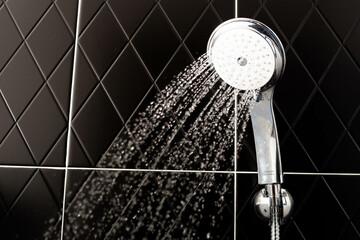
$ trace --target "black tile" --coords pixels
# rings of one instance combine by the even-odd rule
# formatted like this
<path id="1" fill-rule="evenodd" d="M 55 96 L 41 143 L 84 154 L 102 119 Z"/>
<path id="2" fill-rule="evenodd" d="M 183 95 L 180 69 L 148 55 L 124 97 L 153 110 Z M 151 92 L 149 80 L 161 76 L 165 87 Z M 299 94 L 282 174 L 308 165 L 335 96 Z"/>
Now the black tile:
<path id="1" fill-rule="evenodd" d="M 204 0 L 199 0 L 195 1 L 189 0 L 176 1 L 168 0 L 162 0 L 160 3 L 163 8 L 173 24 L 182 38 L 184 38 L 204 10 L 207 5 L 208 5 L 208 1 Z"/>
<path id="2" fill-rule="evenodd" d="M 256 12 L 260 6 L 260 2 L 259 1 L 249 0 L 238 0 L 238 16 L 241 17 L 254 18 L 254 16 Z"/>
<path id="3" fill-rule="evenodd" d="M 74 90 L 72 107 L 73 109 L 73 114 L 76 114 L 79 109 L 95 87 L 98 82 L 97 78 L 94 71 L 92 69 L 80 48 L 77 54 L 76 63 L 75 68 L 76 68 L 74 80 L 74 83 L 73 92 Z"/>
<path id="4" fill-rule="evenodd" d="M 298 240 L 302 240 L 304 239 L 301 232 L 299 230 L 296 226 L 294 222 L 292 221 L 283 233 L 281 233 L 281 239 Z"/>
<path id="5" fill-rule="evenodd" d="M 233 0 L 215 0 L 211 3 L 219 14 L 223 21 L 234 18 L 235 16 L 235 4 Z"/>
<path id="6" fill-rule="evenodd" d="M 0 177 L 1 178 L 0 185 L 0 192 L 2 196 L 7 207 L 8 208 L 10 208 L 14 203 L 14 202 L 30 179 L 34 172 L 34 170 L 28 169 L 19 169 L 5 168 L 1 168 L 0 171 L 1 172 Z M 8 180 L 11 179 L 11 181 Z"/>
<path id="7" fill-rule="evenodd" d="M 281 42 L 284 48 L 286 47 L 287 43 L 286 39 L 285 38 L 280 31 L 272 19 L 269 15 L 265 10 L 266 9 L 262 8 L 255 18 L 257 20 L 265 24 L 266 25 L 277 35 Z"/>
<path id="8" fill-rule="evenodd" d="M 310 77 L 306 72 L 292 50 L 289 50 L 286 55 L 286 65 L 284 74 L 277 83 L 274 94 L 274 99 L 277 105 L 285 116 L 287 121 L 292 124 L 312 92 L 314 90 L 315 86 Z"/>
<path id="9" fill-rule="evenodd" d="M 1 115 L 0 122 L 0 127 L 1 125 L 0 132 L 0 142 L 2 142 L 2 141 L 9 131 L 11 127 L 14 123 L 13 119 L 10 112 L 5 103 L 1 95 L 0 97 L 0 117 Z"/>
<path id="10" fill-rule="evenodd" d="M 131 45 L 128 45 L 124 51 L 121 54 L 109 71 L 104 77 L 103 84 L 106 90 L 109 94 L 111 98 L 121 115 L 125 122 L 135 109 L 138 104 L 150 87 L 152 83 L 151 79 L 140 61 Z"/>
<path id="11" fill-rule="evenodd" d="M 73 41 L 73 38 L 70 32 L 62 18 L 56 7 L 52 6 L 49 10 L 44 17 L 29 36 L 27 41 L 44 75 L 48 77 L 55 67 L 58 64 L 69 48 Z"/>
<path id="12" fill-rule="evenodd" d="M 67 131 L 63 131 L 62 135 L 57 141 L 52 149 L 45 158 L 43 162 L 40 164 L 43 166 L 65 166 L 66 155 L 67 139 Z"/>
<path id="13" fill-rule="evenodd" d="M 192 61 L 192 59 L 188 52 L 186 51 L 184 47 L 180 47 L 164 70 L 161 74 L 156 82 L 156 84 L 161 90 L 164 89 L 171 80 L 182 71 L 184 70 L 186 66 L 190 64 Z"/>
<path id="14" fill-rule="evenodd" d="M 4 239 L 36 239 L 43 238 L 43 235 L 56 224 L 61 214 L 61 213 L 53 197 L 39 171 L 32 177 L 32 179 L 21 194 L 8 215 L 3 220 L 0 227 L 0 230 Z"/>
<path id="15" fill-rule="evenodd" d="M 278 134 L 279 142 L 283 142 L 282 141 L 285 137 L 289 129 L 289 128 L 284 118 L 281 114 L 279 110 L 276 106 L 273 106 L 273 108 L 275 120 L 276 125 Z"/>
<path id="16" fill-rule="evenodd" d="M 61 62 L 48 79 L 48 83 L 63 112 L 67 117 L 69 113 L 70 96 L 72 77 L 73 64 L 74 50 L 70 50 L 66 55 Z"/>
<path id="17" fill-rule="evenodd" d="M 71 209 L 72 202 L 77 202 L 76 201 L 76 199 L 83 199 L 85 197 L 89 197 L 89 194 L 85 195 L 87 196 L 82 196 L 82 192 L 83 192 L 81 188 L 86 186 L 86 184 L 90 184 L 91 179 L 95 178 L 90 176 L 93 176 L 91 175 L 92 171 L 82 170 L 77 170 L 79 171 L 73 170 L 69 170 L 71 171 L 68 171 L 67 183 L 66 200 L 66 208 L 64 209 Z M 75 199 L 74 201 L 73 201 L 74 197 Z"/>
<path id="18" fill-rule="evenodd" d="M 31 104 L 27 109 L 24 114 L 19 121 L 19 125 L 23 133 L 25 138 L 29 145 L 31 150 L 35 157 L 36 162 L 39 164 L 42 160 L 46 153 L 50 151 L 51 148 L 55 142 L 61 135 L 66 125 L 65 119 L 47 87 L 44 86 Z"/>
<path id="19" fill-rule="evenodd" d="M 267 0 L 266 5 L 275 19 L 289 39 L 291 39 L 297 29 L 310 9 L 311 5 L 310 1 L 306 0 L 294 1 L 292 2 L 284 0 Z"/>
<path id="20" fill-rule="evenodd" d="M 340 204 L 351 219 L 355 214 L 357 209 L 359 209 L 360 203 L 360 195 L 356 194 L 354 194 L 354 191 L 360 183 L 360 177 L 358 176 L 326 176 L 325 179 L 330 187 L 334 193 Z"/>
<path id="21" fill-rule="evenodd" d="M 98 11 L 105 1 L 103 0 L 87 0 L 83 2 L 84 3 L 80 6 L 81 8 L 81 16 L 79 16 L 79 23 L 80 31 L 79 33 L 83 32 L 84 29 L 88 26 L 89 22 L 93 21 L 94 19 L 94 14 L 95 16 L 98 12 Z"/>
<path id="22" fill-rule="evenodd" d="M 11 110 L 15 117 L 17 119 L 30 102 L 44 81 L 42 76 L 34 61 L 25 45 L 22 45 L 15 55 L 6 67 L 0 74 L 0 87 L 5 98 L 8 103 Z"/>
<path id="23" fill-rule="evenodd" d="M 358 233 L 359 233 L 360 225 L 360 211 L 358 210 L 356 215 L 353 220 L 353 223 L 355 227 L 356 228 Z"/>
<path id="24" fill-rule="evenodd" d="M 73 127 L 86 151 L 88 152 L 93 162 L 96 163 L 107 148 L 114 139 L 117 133 L 119 132 L 122 125 L 121 121 L 115 110 L 106 96 L 103 90 L 99 86 L 95 91 L 73 121 Z"/>
<path id="25" fill-rule="evenodd" d="M 315 187 L 310 194 L 306 200 L 304 204 L 295 216 L 295 220 L 298 226 L 306 239 L 337 239 L 341 233 L 347 223 L 347 219 L 345 214 L 336 200 L 322 179 L 320 178 Z"/>
<path id="26" fill-rule="evenodd" d="M 158 76 L 170 58 L 174 53 L 180 42 L 169 22 L 167 20 L 162 11 L 159 7 L 156 7 L 151 13 L 144 23 L 133 38 L 133 43 L 136 49 L 139 53 L 146 66 L 154 78 Z"/>
<path id="27" fill-rule="evenodd" d="M 317 168 L 321 169 L 324 163 L 335 144 L 343 131 L 343 127 L 342 127 L 340 122 L 335 115 L 322 96 L 318 91 L 309 104 L 295 127 L 295 131 L 305 149 L 311 157 L 312 161 L 316 164 Z"/>
<path id="28" fill-rule="evenodd" d="M 104 5 L 94 19 L 87 28 L 82 35 L 79 40 L 80 44 L 89 60 L 96 72 L 99 77 L 102 77 L 105 72 L 115 59 L 127 41 L 126 37 L 123 31 L 108 7 Z"/>
<path id="29" fill-rule="evenodd" d="M 316 169 L 307 155 L 296 138 L 295 138 L 293 134 L 291 134 L 286 140 L 286 142 L 282 145 L 281 146 L 280 150 L 282 158 L 282 163 L 283 171 L 294 172 L 314 172 L 317 170 Z"/>
<path id="30" fill-rule="evenodd" d="M 343 41 L 352 26 L 359 16 L 360 8 L 360 2 L 351 0 L 340 1 L 332 0 L 320 0 L 318 6 L 318 7 L 332 27 Z"/>
<path id="31" fill-rule="evenodd" d="M 335 54 L 339 46 L 339 44 L 324 21 L 321 18 L 317 12 L 313 11 L 304 26 L 295 40 L 293 44 L 298 54 L 303 62 L 315 79 L 318 82 L 325 70 L 331 61 Z"/>
<path id="32" fill-rule="evenodd" d="M 308 175 L 293 175 L 285 174 L 284 177 L 284 181 L 282 185 L 282 188 L 286 189 L 291 195 L 293 197 L 294 203 L 293 215 L 291 216 L 294 218 L 298 212 L 301 212 L 303 203 L 307 200 L 308 196 L 313 188 L 316 184 L 319 177 Z M 317 227 L 315 226 L 311 226 L 311 225 L 308 227 Z M 295 218 L 296 224 L 297 222 Z"/>
<path id="33" fill-rule="evenodd" d="M 82 147 L 78 141 L 76 136 L 75 136 L 73 132 L 72 132 L 70 137 L 69 152 L 69 166 L 86 167 L 90 167 L 92 166 L 91 162 L 88 158 Z"/>
<path id="34" fill-rule="evenodd" d="M 58 7 L 63 17 L 73 34 L 74 35 L 75 35 L 76 27 L 76 23 L 78 8 L 78 1 L 68 0 L 56 0 L 55 3 Z"/>
<path id="35" fill-rule="evenodd" d="M 199 57 L 200 56 L 207 51 L 206 50 L 206 49 L 209 38 L 214 29 L 218 26 L 221 22 L 217 17 L 212 8 L 208 8 L 205 13 L 191 32 L 185 42 L 190 51 L 195 58 Z"/>
<path id="36" fill-rule="evenodd" d="M 354 28 L 352 32 L 349 37 L 345 43 L 346 46 L 349 50 L 351 55 L 356 61 L 359 66 L 360 64 L 360 49 L 358 48 L 358 44 L 360 40 L 360 21 L 359 21 Z"/>
<path id="37" fill-rule="evenodd" d="M 3 7 L 0 7 L 0 32 L 1 36 L 0 41 L 0 53 L 1 51 L 0 60 L 0 70 L 3 68 L 15 51 L 22 41 L 22 38 L 10 16 L 5 6 L 1 6 Z"/>
<path id="38" fill-rule="evenodd" d="M 64 185 L 65 170 L 55 170 L 43 169 L 39 171 L 43 174 L 44 180 L 48 185 L 51 192 L 55 197 L 58 206 L 61 206 L 63 201 Z"/>
<path id="39" fill-rule="evenodd" d="M 134 1 L 120 0 L 109 0 L 108 3 L 113 11 L 116 17 L 122 25 L 128 36 L 132 36 L 137 29 L 140 24 L 145 18 L 149 12 L 152 7 L 154 6 L 155 2 L 154 0 L 139 0 L 135 2 Z"/>
<path id="40" fill-rule="evenodd" d="M 347 134 L 346 134 L 344 138 L 341 142 L 339 146 L 337 148 L 334 154 L 329 161 L 329 162 L 326 167 L 325 165 L 324 171 L 329 172 L 349 172 L 356 173 L 360 172 L 360 151 L 358 147 L 356 146 L 351 137 Z"/>
<path id="41" fill-rule="evenodd" d="M 322 88 L 326 96 L 336 111 L 345 123 L 347 124 L 360 104 L 360 99 L 354 98 L 358 93 L 357 89 L 360 89 L 360 72 L 354 64 L 347 53 L 343 49 L 338 56 L 330 70 L 321 85 L 321 89 Z M 338 94 L 341 92 L 345 93 L 347 94 Z"/>
<path id="42" fill-rule="evenodd" d="M 348 226 L 344 233 L 340 239 L 344 240 L 353 239 L 359 239 L 360 237 L 360 236 L 356 229 L 350 224 L 348 224 Z"/>
<path id="43" fill-rule="evenodd" d="M 354 119 L 350 128 L 350 132 L 355 140 L 358 146 L 360 145 L 360 113 L 358 113 L 358 114 Z"/>
<path id="44" fill-rule="evenodd" d="M 12 0 L 8 0 L 7 5 L 15 19 L 15 20 L 23 35 L 23 36 L 27 36 L 30 31 L 36 24 L 40 18 L 45 12 L 48 8 L 52 2 L 51 0 L 34 0 L 30 1 Z"/>
<path id="45" fill-rule="evenodd" d="M 0 147 L 0 163 L 3 164 L 26 165 L 34 165 L 35 163 L 29 150 L 17 127 L 14 127 L 9 133 L 2 143 Z"/>

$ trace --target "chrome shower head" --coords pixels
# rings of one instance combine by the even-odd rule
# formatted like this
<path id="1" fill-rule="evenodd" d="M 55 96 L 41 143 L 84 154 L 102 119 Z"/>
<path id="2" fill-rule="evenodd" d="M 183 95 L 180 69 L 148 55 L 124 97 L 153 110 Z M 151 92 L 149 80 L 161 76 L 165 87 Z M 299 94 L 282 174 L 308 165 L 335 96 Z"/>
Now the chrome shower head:
<path id="1" fill-rule="evenodd" d="M 274 85 L 276 81 L 283 73 L 285 65 L 285 53 L 282 45 L 279 39 L 273 31 L 263 23 L 252 19 L 244 18 L 235 18 L 227 21 L 218 26 L 211 35 L 207 47 L 207 52 L 209 60 L 213 65 L 216 71 L 225 82 L 234 87 L 241 90 L 247 90 L 260 89 L 263 91 Z"/>

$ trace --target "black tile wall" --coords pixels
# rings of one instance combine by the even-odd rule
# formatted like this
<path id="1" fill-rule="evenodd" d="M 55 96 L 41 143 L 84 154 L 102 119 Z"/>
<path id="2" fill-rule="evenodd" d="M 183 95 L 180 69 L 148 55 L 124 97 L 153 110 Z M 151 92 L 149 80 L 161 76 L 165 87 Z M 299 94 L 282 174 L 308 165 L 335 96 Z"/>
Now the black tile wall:
<path id="1" fill-rule="evenodd" d="M 66 153 L 70 167 L 85 168 L 91 167 L 146 168 L 150 162 L 162 169 L 168 155 L 156 160 L 144 158 L 129 128 L 131 121 L 171 79 L 193 60 L 206 51 L 206 44 L 211 31 L 222 22 L 235 16 L 235 0 L 195 0 L 191 1 L 149 0 L 82 0 L 79 18 L 78 46 L 73 46 L 76 33 L 78 1 L 62 0 L 7 0 L 0 3 L 0 166 L 0 237 L 6 239 L 60 239 Z M 360 174 L 360 110 L 356 91 L 360 86 L 360 53 L 358 45 L 360 37 L 360 4 L 354 0 L 304 0 L 292 2 L 281 0 L 238 0 L 238 16 L 261 20 L 278 34 L 287 52 L 287 66 L 283 78 L 279 81 L 275 95 L 275 111 L 281 145 L 283 167 L 286 172 L 284 187 L 288 189 L 295 199 L 295 211 L 292 219 L 281 228 L 282 239 L 360 239 L 360 214 L 359 197 L 356 191 L 360 183 L 359 176 L 340 176 L 339 173 Z M 237 226 L 234 230 L 234 191 L 233 174 L 158 173 L 134 171 L 92 171 L 67 169 L 67 179 L 64 239 L 105 239 L 138 239 L 142 237 L 172 239 L 233 239 L 235 229 L 238 239 L 269 239 L 269 227 L 255 217 L 251 204 L 252 197 L 259 188 L 256 174 L 237 174 Z M 131 139 L 134 158 L 117 165 L 97 163 L 117 135 L 119 139 Z M 253 136 L 249 125 L 244 145 L 238 157 L 238 171 L 256 171 Z M 314 176 L 309 173 L 332 172 L 332 176 Z M 68 138 L 68 112 L 72 112 L 70 133 Z M 13 168 L 4 165 L 34 166 L 34 168 Z M 69 99 L 74 69 L 73 98 Z M 104 225 L 100 228 L 92 218 L 101 220 Z M 83 209 L 76 203 L 85 203 Z M 185 137 L 180 130 L 177 136 Z"/>

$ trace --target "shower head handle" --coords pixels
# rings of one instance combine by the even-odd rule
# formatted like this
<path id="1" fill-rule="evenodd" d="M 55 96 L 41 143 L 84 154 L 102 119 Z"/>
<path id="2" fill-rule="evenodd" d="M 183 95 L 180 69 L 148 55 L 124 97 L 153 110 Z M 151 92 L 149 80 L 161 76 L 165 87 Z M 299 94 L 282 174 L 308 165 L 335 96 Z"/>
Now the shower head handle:
<path id="1" fill-rule="evenodd" d="M 257 162 L 258 172 L 258 184 L 266 184 L 283 183 L 283 177 L 281 163 L 281 159 L 278 140 L 278 136 L 274 114 L 273 109 L 273 98 L 274 86 L 260 93 L 250 112 L 255 142 Z"/>

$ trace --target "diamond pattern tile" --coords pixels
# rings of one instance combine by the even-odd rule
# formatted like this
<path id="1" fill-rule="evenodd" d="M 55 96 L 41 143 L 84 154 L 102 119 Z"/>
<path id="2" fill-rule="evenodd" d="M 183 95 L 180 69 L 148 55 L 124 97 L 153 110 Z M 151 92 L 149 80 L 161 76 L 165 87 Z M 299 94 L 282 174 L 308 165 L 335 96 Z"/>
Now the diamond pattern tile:
<path id="1" fill-rule="evenodd" d="M 359 147 L 360 141 L 360 113 L 358 113 L 353 122 L 350 128 L 350 132 L 358 145 Z"/>
<path id="2" fill-rule="evenodd" d="M 89 22 L 91 22 L 97 14 L 101 6 L 103 5 L 104 1 L 105 0 L 85 0 L 83 5 L 81 7 L 82 14 L 79 17 L 80 33 L 84 31 L 84 29 L 88 26 Z"/>
<path id="3" fill-rule="evenodd" d="M 241 17 L 254 18 L 254 17 L 258 10 L 261 5 L 261 1 L 245 0 L 238 0 L 238 16 Z M 219 2 L 221 1 L 219 0 L 218 0 Z"/>
<path id="4" fill-rule="evenodd" d="M 360 65 L 360 51 L 358 47 L 357 48 L 357 44 L 360 40 L 360 22 L 358 21 L 355 26 L 348 39 L 345 43 L 346 47 L 349 49 L 350 53 L 357 63 L 357 65 Z"/>
<path id="5" fill-rule="evenodd" d="M 13 22 L 11 17 L 6 7 L 4 5 L 0 7 L 0 31 L 1 35 L 0 40 L 0 53 L 1 51 L 0 60 L 0 70 L 3 69 L 3 68 L 15 51 L 20 44 L 22 40 L 21 36 L 16 27 L 15 23 Z"/>
<path id="6" fill-rule="evenodd" d="M 123 31 L 108 7 L 104 5 L 85 31 L 80 38 L 79 42 L 90 62 L 94 68 L 97 74 L 97 76 L 102 77 L 109 66 L 115 59 L 118 54 L 126 43 L 126 37 Z M 105 29 L 104 24 L 106 24 L 106 28 Z"/>
<path id="7" fill-rule="evenodd" d="M 48 166 L 65 166 L 66 157 L 67 137 L 67 131 L 64 131 L 48 154 L 47 155 L 41 164 L 41 165 Z"/>
<path id="8" fill-rule="evenodd" d="M 153 8 L 155 4 L 155 0 L 140 0 L 136 1 L 120 0 L 109 0 L 108 3 L 110 7 L 114 13 L 116 17 L 120 22 L 125 31 L 128 36 L 132 36 L 139 28 L 140 25 L 148 15 L 149 11 Z"/>
<path id="9" fill-rule="evenodd" d="M 13 206 L 0 224 L 0 229 L 2 236 L 6 239 L 37 239 L 43 236 L 49 228 L 54 227 L 59 217 L 59 209 L 54 198 L 39 171 L 38 171 L 33 175 Z M 22 172 L 18 168 L 13 174 L 12 178 Z"/>
<path id="10" fill-rule="evenodd" d="M 160 7 L 155 7 L 146 20 L 141 26 L 135 35 L 132 41 L 136 49 L 139 53 L 141 57 L 151 74 L 152 74 L 153 78 L 157 78 L 161 71 L 169 60 L 179 45 L 180 41 L 174 30 L 167 21 L 166 17 Z"/>
<path id="11" fill-rule="evenodd" d="M 212 32 L 221 22 L 212 8 L 207 8 L 205 13 L 202 16 L 190 33 L 188 37 L 185 41 L 186 46 L 187 46 L 194 57 L 196 58 L 206 52 L 207 43 L 210 36 Z"/>
<path id="12" fill-rule="evenodd" d="M 341 207 L 336 200 L 330 190 L 326 185 L 322 178 L 319 178 L 313 189 L 308 196 L 304 203 L 295 215 L 294 219 L 301 230 L 303 234 L 306 239 L 329 238 L 338 238 L 345 227 L 347 223 L 347 218 L 344 212 Z"/>
<path id="13" fill-rule="evenodd" d="M 360 16 L 359 11 L 360 13 L 360 3 L 356 1 L 346 0 L 341 2 L 334 0 L 320 0 L 318 4 L 319 9 L 332 27 L 340 37 L 342 39 L 344 39 L 348 33 L 350 29 L 354 23 Z"/>
<path id="14" fill-rule="evenodd" d="M 76 113 L 90 94 L 91 92 L 95 87 L 98 82 L 95 72 L 92 69 L 90 65 L 80 48 L 79 51 L 77 55 L 77 61 L 75 66 L 76 70 L 75 75 L 74 87 L 73 92 L 74 90 L 73 103 L 73 109 L 75 115 Z"/>
<path id="15" fill-rule="evenodd" d="M 51 4 L 51 0 L 36 0 L 30 1 L 12 0 L 8 0 L 6 4 L 10 10 L 15 19 L 15 20 L 21 31 L 23 36 L 27 36 L 36 23 L 47 10 Z"/>
<path id="16" fill-rule="evenodd" d="M 339 120 L 335 115 L 319 92 L 317 92 L 309 104 L 299 121 L 295 127 L 295 132 L 308 153 L 313 161 L 319 169 L 321 169 L 328 156 L 338 140 L 341 134 L 344 130 Z"/>
<path id="17" fill-rule="evenodd" d="M 61 61 L 49 78 L 48 80 L 48 84 L 55 97 L 61 108 L 65 116 L 68 116 L 69 111 L 70 101 L 71 82 L 72 76 L 73 64 L 73 60 L 74 54 L 73 50 L 70 50 Z"/>
<path id="18" fill-rule="evenodd" d="M 0 132 L 0 142 L 2 142 L 2 141 L 9 131 L 11 127 L 14 123 L 13 119 L 9 110 L 5 103 L 3 98 L 1 96 L 0 98 L 0 116 L 1 114 L 0 123 L 0 127 L 1 125 Z"/>
<path id="19" fill-rule="evenodd" d="M 208 1 L 204 0 L 192 1 L 193 0 L 176 1 L 166 0 L 162 0 L 160 3 L 166 13 L 180 35 L 180 36 L 184 38 L 204 10 L 207 5 L 208 5 Z M 188 13 L 187 14 L 186 18 L 182 17 L 184 12 Z"/>
<path id="20" fill-rule="evenodd" d="M 215 9 L 220 16 L 223 21 L 225 21 L 227 20 L 235 17 L 235 5 L 233 0 L 213 0 L 212 4 Z"/>
<path id="21" fill-rule="evenodd" d="M 348 54 L 343 50 L 342 50 L 339 55 L 336 59 L 333 66 L 328 73 L 325 78 L 321 85 L 321 89 L 322 89 L 332 105 L 345 123 L 348 123 L 351 118 L 354 114 L 360 104 L 360 100 L 350 96 L 354 96 L 358 93 L 356 90 L 360 88 L 360 71 L 357 67 L 353 62 Z M 338 86 L 341 86 L 341 91 L 347 94 L 342 94 L 339 97 L 339 92 L 335 90 L 338 89 Z"/>
<path id="22" fill-rule="evenodd" d="M 64 130 L 66 126 L 66 122 L 64 117 L 49 90 L 47 87 L 43 87 L 32 103 L 30 105 L 20 120 L 19 123 L 20 128 L 23 133 L 25 138 L 29 145 L 31 150 L 35 157 L 36 162 L 39 164 L 43 158 L 50 148 L 61 135 Z"/>
<path id="23" fill-rule="evenodd" d="M 67 24 L 73 34 L 74 36 L 75 34 L 76 26 L 76 22 L 78 5 L 78 1 L 68 0 L 56 0 L 55 3 Z"/>
<path id="24" fill-rule="evenodd" d="M 297 37 L 294 42 L 294 46 L 298 54 L 316 81 L 319 81 L 323 74 L 325 70 L 331 61 L 339 47 L 339 43 L 324 21 L 317 12 L 318 11 L 313 11 Z"/>
<path id="25" fill-rule="evenodd" d="M 120 119 L 112 105 L 102 89 L 103 88 L 98 87 L 73 121 L 73 127 L 83 145 L 90 156 L 93 162 L 97 162 L 120 130 L 122 125 L 122 123 Z"/>
<path id="26" fill-rule="evenodd" d="M 274 95 L 274 100 L 277 104 L 281 111 L 285 116 L 288 122 L 292 124 L 298 115 L 308 99 L 315 88 L 315 84 L 312 82 L 311 78 L 301 64 L 295 55 L 293 51 L 289 50 L 286 55 L 287 59 L 286 58 L 287 62 L 284 74 L 277 84 L 276 89 Z"/>
<path id="27" fill-rule="evenodd" d="M 349 134 L 346 134 L 344 138 L 341 142 L 339 146 L 337 148 L 334 154 L 330 159 L 328 164 L 325 168 L 324 171 L 329 172 L 360 172 L 360 161 L 357 159 L 360 159 L 360 150 L 358 146 L 350 136 Z"/>
<path id="28" fill-rule="evenodd" d="M 27 106 L 39 89 L 44 82 L 43 78 L 32 57 L 26 46 L 23 44 L 0 74 L 0 87 L 6 100 L 8 103 L 12 113 L 17 119 Z M 20 67 L 23 71 L 18 71 Z"/>
<path id="29" fill-rule="evenodd" d="M 6 205 L 8 209 L 9 208 L 14 204 L 14 202 L 19 195 L 22 190 L 30 179 L 33 174 L 34 174 L 34 170 L 24 169 L 0 169 L 1 174 L 0 175 L 1 180 L 0 183 L 0 191 Z M 11 178 L 12 180 L 10 185 L 8 179 Z"/>
<path id="30" fill-rule="evenodd" d="M 104 78 L 102 82 L 106 90 L 109 94 L 111 98 L 121 115 L 125 122 L 151 86 L 152 82 L 150 77 L 144 68 L 140 60 L 137 56 L 134 50 L 130 44 L 125 49 L 121 54 Z"/>
<path id="31" fill-rule="evenodd" d="M 3 164 L 26 165 L 34 165 L 34 161 L 31 153 L 29 149 L 17 127 L 14 127 L 3 141 L 0 147 L 0 163 Z"/>
<path id="32" fill-rule="evenodd" d="M 55 6 L 52 6 L 29 36 L 27 41 L 29 46 L 35 57 L 35 58 L 39 65 L 43 74 L 48 77 L 58 63 L 60 59 L 64 56 L 71 45 L 73 41 L 73 38 L 70 31 L 66 25 L 59 12 Z"/>
<path id="33" fill-rule="evenodd" d="M 295 32 L 298 28 L 311 7 L 311 4 L 309 0 L 304 0 L 296 1 L 292 2 L 284 0 L 267 0 L 266 5 L 288 38 L 291 39 Z"/>

